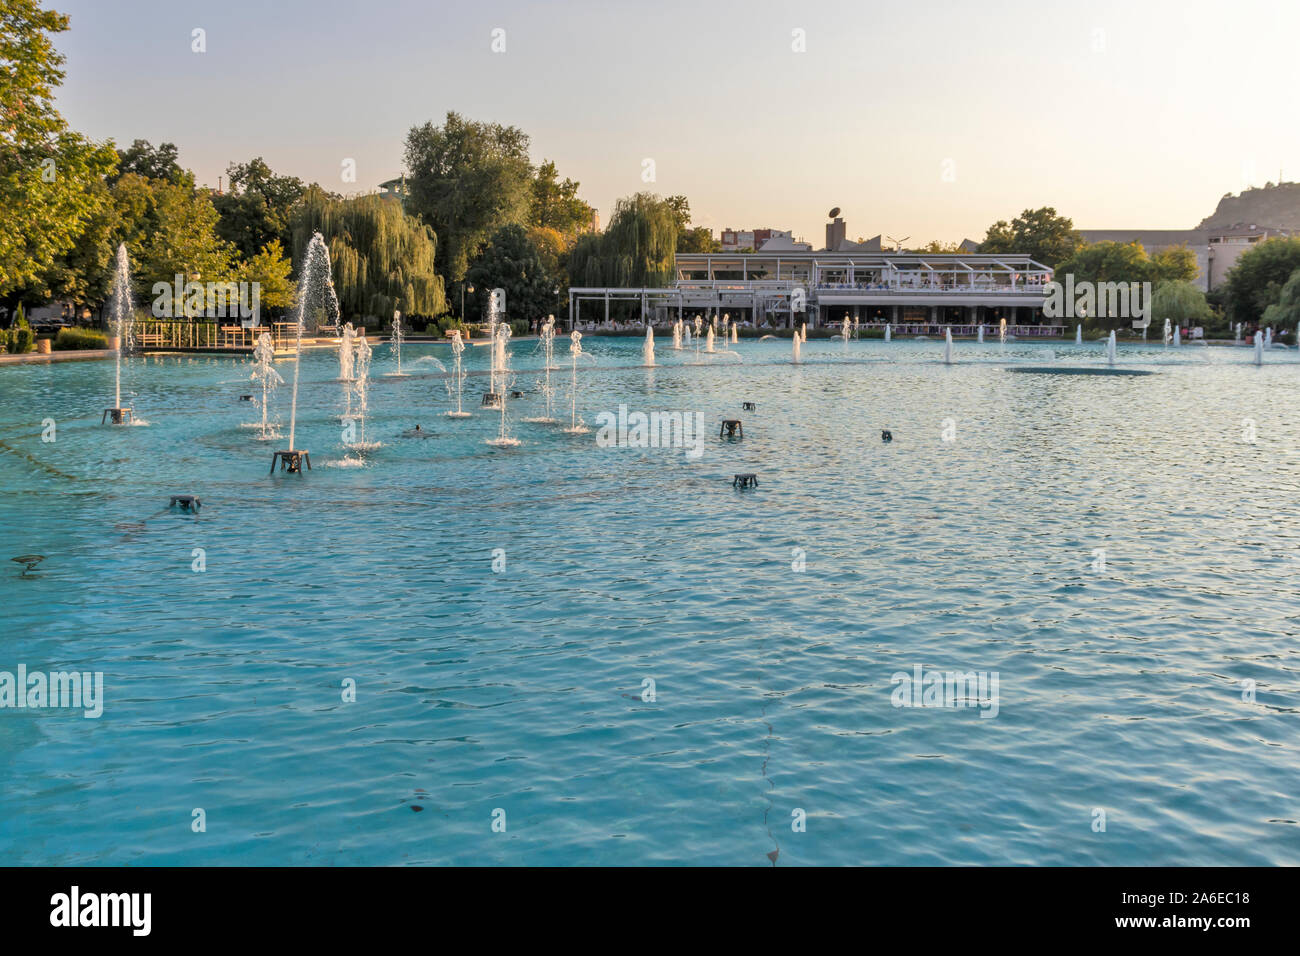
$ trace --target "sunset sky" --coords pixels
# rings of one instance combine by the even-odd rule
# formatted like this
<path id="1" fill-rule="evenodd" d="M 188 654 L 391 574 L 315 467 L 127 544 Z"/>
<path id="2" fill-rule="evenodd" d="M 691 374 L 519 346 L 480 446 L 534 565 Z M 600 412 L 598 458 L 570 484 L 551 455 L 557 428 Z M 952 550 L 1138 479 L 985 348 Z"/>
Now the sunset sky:
<path id="1" fill-rule="evenodd" d="M 1300 126 L 1294 121 L 1294 42 L 1300 34 L 1300 3 L 1185 0 L 1174 2 L 1022 3 L 732 2 L 516 2 L 436 3 L 420 0 L 50 0 L 73 24 L 57 41 L 69 60 L 58 104 L 72 126 L 98 139 L 173 141 L 200 182 L 215 185 L 228 164 L 261 155 L 276 169 L 345 193 L 373 187 L 401 172 L 404 136 L 410 127 L 452 111 L 521 127 L 531 136 L 533 160 L 553 159 L 606 220 L 616 198 L 644 189 L 689 197 L 697 226 L 788 228 L 820 245 L 825 211 L 842 206 L 850 238 L 881 234 L 920 241 L 981 238 L 988 224 L 1032 206 L 1053 205 L 1082 228 L 1192 228 L 1226 192 L 1283 178 L 1300 180 Z M 193 29 L 206 30 L 207 53 L 191 52 Z M 356 160 L 357 183 L 340 180 L 343 160 Z M 496 28 L 505 30 L 505 53 L 491 51 Z M 656 180 L 641 179 L 646 159 L 653 160 Z M 802 30 L 807 52 L 794 52 L 795 30 Z"/>

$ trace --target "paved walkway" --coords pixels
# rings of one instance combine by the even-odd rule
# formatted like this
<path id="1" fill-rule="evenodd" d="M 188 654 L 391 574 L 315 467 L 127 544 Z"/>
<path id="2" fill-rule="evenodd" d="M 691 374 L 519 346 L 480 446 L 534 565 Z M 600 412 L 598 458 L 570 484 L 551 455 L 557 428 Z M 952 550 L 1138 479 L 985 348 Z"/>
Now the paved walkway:
<path id="1" fill-rule="evenodd" d="M 105 349 L 95 350 L 74 350 L 54 351 L 49 354 L 43 354 L 35 352 L 20 354 L 0 353 L 0 365 L 44 363 L 67 361 L 94 360 L 110 359 L 116 356 L 115 350 Z"/>

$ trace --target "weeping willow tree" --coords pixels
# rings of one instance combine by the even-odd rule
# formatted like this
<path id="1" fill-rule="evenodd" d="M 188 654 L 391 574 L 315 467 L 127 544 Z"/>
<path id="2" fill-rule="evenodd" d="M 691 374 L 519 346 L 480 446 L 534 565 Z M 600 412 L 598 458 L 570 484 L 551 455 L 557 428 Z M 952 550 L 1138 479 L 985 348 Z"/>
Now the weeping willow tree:
<path id="1" fill-rule="evenodd" d="M 432 230 L 404 212 L 398 203 L 374 195 L 350 199 L 334 199 L 318 190 L 310 190 L 295 209 L 292 232 L 295 262 L 300 266 L 313 232 L 321 232 L 328 246 L 341 313 L 346 320 L 368 317 L 386 319 L 399 307 L 404 315 L 431 318 L 447 312 L 443 281 L 435 272 L 436 237 Z"/>
<path id="2" fill-rule="evenodd" d="M 570 255 L 570 276 L 573 283 L 587 286 L 660 287 L 669 285 L 673 279 L 678 226 L 676 212 L 667 201 L 652 193 L 639 193 L 617 201 L 613 215 L 604 233 L 599 235 L 588 234 L 579 238 Z"/>

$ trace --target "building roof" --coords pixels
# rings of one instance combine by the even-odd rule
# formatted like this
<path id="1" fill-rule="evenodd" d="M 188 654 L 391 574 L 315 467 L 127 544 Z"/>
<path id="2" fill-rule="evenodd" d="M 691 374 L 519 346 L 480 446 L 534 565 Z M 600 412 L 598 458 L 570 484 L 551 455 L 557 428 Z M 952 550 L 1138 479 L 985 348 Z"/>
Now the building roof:
<path id="1" fill-rule="evenodd" d="M 1140 242 L 1145 249 L 1169 247 L 1183 244 L 1196 245 L 1205 245 L 1208 241 L 1208 231 L 1203 229 L 1183 230 L 1121 229 L 1090 230 L 1079 230 L 1083 238 L 1090 243 L 1107 241 L 1123 243 Z"/>

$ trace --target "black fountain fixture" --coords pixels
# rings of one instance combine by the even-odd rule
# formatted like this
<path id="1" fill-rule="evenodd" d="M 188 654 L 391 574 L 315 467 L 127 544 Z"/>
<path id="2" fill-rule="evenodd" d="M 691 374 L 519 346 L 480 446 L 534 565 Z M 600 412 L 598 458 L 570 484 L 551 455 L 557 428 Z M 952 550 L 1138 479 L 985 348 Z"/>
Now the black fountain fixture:
<path id="1" fill-rule="evenodd" d="M 187 513 L 196 513 L 200 510 L 201 502 L 197 497 L 190 495 L 174 495 L 170 497 L 169 508 L 181 511 Z"/>
<path id="2" fill-rule="evenodd" d="M 269 474 L 274 474 L 277 461 L 281 465 L 281 470 L 290 474 L 301 474 L 304 463 L 309 471 L 311 468 L 309 452 L 305 450 L 281 450 L 274 453 Z"/>
<path id="3" fill-rule="evenodd" d="M 742 402 L 742 410 L 747 411 L 756 411 L 756 403 L 750 401 Z"/>
<path id="4" fill-rule="evenodd" d="M 490 391 L 483 393 L 481 406 L 487 408 L 499 408 L 502 401 L 502 394 Z"/>
<path id="5" fill-rule="evenodd" d="M 756 473 L 737 473 L 733 479 L 733 487 L 741 489 L 758 486 L 758 479 Z"/>
<path id="6" fill-rule="evenodd" d="M 133 413 L 133 408 L 111 408 L 105 409 L 101 419 L 101 424 L 105 424 L 111 417 L 111 424 L 117 425 L 128 424 L 132 421 Z"/>
<path id="7" fill-rule="evenodd" d="M 511 398 L 516 399 L 523 399 L 523 392 L 516 390 L 511 392 Z"/>
<path id="8" fill-rule="evenodd" d="M 743 438 L 743 427 L 740 420 L 730 419 L 724 419 L 721 424 L 720 428 L 719 437 L 735 438 L 736 437 Z"/>
<path id="9" fill-rule="evenodd" d="M 891 431 L 886 429 L 881 431 L 881 441 L 887 443 L 892 442 L 893 438 Z"/>
<path id="10" fill-rule="evenodd" d="M 26 576 L 35 570 L 40 563 L 45 560 L 45 556 L 34 554 L 27 554 L 11 558 L 12 561 L 24 565 L 24 569 L 20 576 Z"/>
<path id="11" fill-rule="evenodd" d="M 240 402 L 250 402 L 253 400 L 253 396 L 250 394 L 241 394 L 239 398 Z"/>

